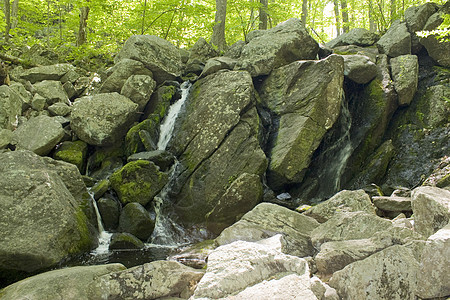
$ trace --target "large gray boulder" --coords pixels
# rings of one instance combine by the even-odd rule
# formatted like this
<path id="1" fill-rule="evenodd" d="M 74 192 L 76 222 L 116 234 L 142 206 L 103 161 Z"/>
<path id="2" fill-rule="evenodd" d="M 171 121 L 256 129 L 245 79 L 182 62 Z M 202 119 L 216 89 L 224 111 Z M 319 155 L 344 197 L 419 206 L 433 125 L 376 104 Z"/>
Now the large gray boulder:
<path id="1" fill-rule="evenodd" d="M 418 58 L 414 55 L 403 55 L 390 59 L 391 66 L 392 78 L 394 82 L 394 87 L 398 95 L 399 106 L 405 106 L 410 104 L 417 90 L 419 70 Z"/>
<path id="2" fill-rule="evenodd" d="M 409 7 L 404 12 L 406 24 L 408 28 L 411 33 L 415 33 L 417 31 L 423 30 L 429 18 L 437 11 L 438 7 L 437 3 L 426 3 L 422 5 Z"/>
<path id="3" fill-rule="evenodd" d="M 318 222 L 312 218 L 280 206 L 269 203 L 261 203 L 252 210 L 243 216 L 238 222 L 224 230 L 216 239 L 218 245 L 225 245 L 240 240 L 252 242 L 260 240 L 278 234 L 282 234 L 285 242 L 282 251 L 285 253 L 301 257 L 310 256 L 315 252 L 312 246 L 310 236 L 312 231 L 319 226 Z"/>
<path id="4" fill-rule="evenodd" d="M 132 75 L 127 79 L 122 88 L 121 94 L 127 97 L 134 102 L 138 104 L 138 110 L 143 111 L 151 96 L 156 86 L 156 82 L 152 78 L 151 76 L 145 75 Z"/>
<path id="5" fill-rule="evenodd" d="M 79 99 L 74 103 L 71 116 L 72 119 L 71 124 L 72 129 L 80 139 L 92 145 L 103 146 L 110 146 L 117 142 L 121 141 L 131 124 L 138 118 L 137 111 L 138 104 L 136 104 L 124 96 L 117 93 L 106 93 L 83 97 Z"/>
<path id="6" fill-rule="evenodd" d="M 179 297 L 186 299 L 192 295 L 193 289 L 204 274 L 203 271 L 194 269 L 173 261 L 155 261 L 153 262 L 120 271 L 113 272 L 96 278 L 89 288 L 91 292 L 88 299 L 138 299 L 142 300 L 159 299 L 166 297 Z"/>
<path id="7" fill-rule="evenodd" d="M 243 48 L 235 69 L 242 70 L 247 70 L 253 77 L 263 75 L 267 75 L 274 69 L 298 60 L 307 59 L 315 59 L 318 52 L 319 47 L 317 43 L 308 33 L 299 19 L 289 19 L 273 28 L 265 31 L 259 31 Z"/>
<path id="8" fill-rule="evenodd" d="M 39 155 L 46 155 L 60 142 L 64 135 L 64 131 L 60 123 L 54 118 L 43 115 L 31 118 L 16 129 L 13 133 L 13 143 L 16 145 L 17 149 L 23 149 L 32 151 Z"/>
<path id="9" fill-rule="evenodd" d="M 376 33 L 368 31 L 367 29 L 361 28 L 355 28 L 350 30 L 350 31 L 339 36 L 326 44 L 327 47 L 332 48 L 348 45 L 355 45 L 363 47 L 371 46 L 378 41 L 379 37 Z"/>
<path id="10" fill-rule="evenodd" d="M 154 75 L 150 70 L 146 68 L 142 62 L 130 59 L 125 58 L 117 62 L 112 68 L 108 70 L 108 76 L 100 88 L 100 93 L 107 93 L 116 92 L 120 93 L 123 86 L 126 81 L 130 76 L 135 75 L 147 75 L 151 77 Z"/>
<path id="11" fill-rule="evenodd" d="M 55 270 L 36 275 L 11 285 L 0 291 L 0 297 L 4 300 L 15 300 L 19 299 L 36 300 L 48 300 L 63 299 L 68 300 L 91 299 L 91 290 L 86 288 L 100 276 L 113 272 L 124 270 L 126 268 L 121 264 L 107 264 L 109 265 L 87 266 L 80 266 Z"/>
<path id="12" fill-rule="evenodd" d="M 428 238 L 428 239 L 422 253 L 420 267 L 418 275 L 417 295 L 423 299 L 436 298 L 450 295 L 450 274 L 447 267 L 450 265 L 450 224 L 444 227 Z"/>
<path id="13" fill-rule="evenodd" d="M 18 124 L 18 119 L 22 113 L 22 102 L 21 97 L 6 85 L 2 85 L 0 88 L 0 129 L 6 129 L 13 130 Z"/>
<path id="14" fill-rule="evenodd" d="M 375 206 L 379 209 L 389 212 L 408 212 L 412 211 L 411 204 L 411 198 L 407 197 L 403 197 L 393 196 L 390 197 L 386 196 L 374 196 L 372 199 Z"/>
<path id="15" fill-rule="evenodd" d="M 123 47 L 114 60 L 116 64 L 124 59 L 132 59 L 140 62 L 153 73 L 153 77 L 159 85 L 166 80 L 172 80 L 181 75 L 182 64 L 181 59 L 180 50 L 173 45 L 168 41 L 159 37 L 150 35 L 132 35 L 125 43 Z"/>
<path id="16" fill-rule="evenodd" d="M 384 35 L 380 39 L 376 44 L 380 53 L 388 55 L 390 57 L 394 57 L 402 55 L 411 54 L 411 34 L 409 33 L 405 23 L 400 23 L 399 21 L 395 21 Z"/>
<path id="17" fill-rule="evenodd" d="M 361 55 L 344 55 L 344 74 L 346 77 L 359 84 L 365 84 L 369 82 L 376 77 L 378 71 L 376 65 L 371 61 L 369 57 Z"/>
<path id="18" fill-rule="evenodd" d="M 46 80 L 59 81 L 64 75 L 70 71 L 75 71 L 75 67 L 70 64 L 51 64 L 53 65 L 41 66 L 32 68 L 24 71 L 20 74 L 20 78 L 29 81 L 33 84 L 37 82 Z"/>
<path id="19" fill-rule="evenodd" d="M 450 191 L 449 191 L 435 187 L 424 186 L 414 189 L 411 196 L 412 200 L 412 208 L 414 215 L 414 227 L 417 232 L 427 237 L 431 236 L 431 235 L 448 224 L 450 220 Z"/>
<path id="20" fill-rule="evenodd" d="M 242 291 L 248 287 L 270 279 L 273 277 L 283 277 L 284 274 L 292 273 L 304 278 L 303 282 L 309 292 L 305 293 L 310 297 L 305 299 L 316 299 L 310 290 L 309 273 L 309 268 L 306 260 L 295 256 L 287 255 L 281 253 L 281 234 L 273 237 L 256 243 L 241 241 L 237 241 L 217 248 L 209 255 L 206 272 L 198 284 L 194 294 L 194 298 L 211 298 L 215 299 L 225 297 L 236 293 Z"/>
<path id="21" fill-rule="evenodd" d="M 68 96 L 61 82 L 57 81 L 46 80 L 34 84 L 33 86 L 36 91 L 36 93 L 40 95 L 45 98 L 48 105 L 51 105 L 58 102 L 69 103 Z"/>
<path id="22" fill-rule="evenodd" d="M 286 184 L 301 182 L 308 167 L 314 152 L 317 148 L 326 132 L 330 129 L 339 116 L 343 94 L 343 87 L 342 89 L 344 64 L 341 56 L 333 55 L 323 60 L 317 61 L 297 61 L 288 65 L 275 70 L 264 81 L 260 89 L 261 104 L 276 115 L 279 123 L 278 129 L 272 142 L 273 146 L 270 150 L 270 162 L 267 177 L 269 186 L 275 190 L 280 189 Z"/>
<path id="23" fill-rule="evenodd" d="M 436 35 L 432 34 L 424 38 L 420 38 L 420 42 L 426 49 L 429 55 L 440 65 L 444 67 L 450 67 L 450 58 L 448 54 L 450 51 L 450 41 L 442 41 L 438 39 Z"/>
<path id="24" fill-rule="evenodd" d="M 411 250 L 403 246 L 396 245 L 383 250 L 374 254 L 363 260 L 355 262 L 347 266 L 342 270 L 335 272 L 329 283 L 331 287 L 335 288 L 341 298 L 346 299 L 392 299 L 394 300 L 415 299 L 415 292 L 417 284 L 417 278 L 419 266 Z"/>
<path id="25" fill-rule="evenodd" d="M 15 151 L 0 154 L 0 224 L 2 231 L 0 238 L 0 277 L 5 278 L 8 274 L 15 271 L 32 272 L 51 267 L 70 255 L 77 254 L 87 251 L 95 246 L 97 231 L 88 218 L 84 211 L 84 207 L 88 207 L 91 200 L 87 195 L 87 191 L 77 168 L 73 165 L 48 158 L 42 158 L 29 151 Z"/>

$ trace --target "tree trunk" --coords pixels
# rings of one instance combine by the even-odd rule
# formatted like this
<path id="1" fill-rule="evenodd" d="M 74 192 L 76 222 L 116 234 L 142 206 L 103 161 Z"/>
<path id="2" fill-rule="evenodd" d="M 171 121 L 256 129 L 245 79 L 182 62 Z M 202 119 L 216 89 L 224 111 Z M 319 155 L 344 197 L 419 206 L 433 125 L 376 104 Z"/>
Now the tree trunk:
<path id="1" fill-rule="evenodd" d="M 259 29 L 262 30 L 266 30 L 267 28 L 268 19 L 267 14 L 268 4 L 268 0 L 260 0 L 261 7 L 259 11 Z"/>
<path id="2" fill-rule="evenodd" d="M 18 16 L 19 0 L 14 0 L 12 5 L 11 12 L 11 29 L 15 29 L 17 27 L 18 23 Z"/>
<path id="3" fill-rule="evenodd" d="M 303 0 L 302 3 L 302 9 L 301 20 L 304 27 L 306 28 L 306 25 L 308 13 L 308 2 L 307 0 Z"/>
<path id="4" fill-rule="evenodd" d="M 349 21 L 347 7 L 347 1 L 345 0 L 341 0 L 341 4 L 342 20 L 343 32 L 346 33 L 349 31 Z"/>
<path id="5" fill-rule="evenodd" d="M 394 20 L 395 20 L 396 16 L 396 0 L 391 0 L 390 3 L 391 4 L 390 11 L 390 19 L 391 25 Z"/>
<path id="6" fill-rule="evenodd" d="M 78 35 L 77 40 L 77 46 L 79 46 L 83 44 L 87 41 L 87 35 L 86 30 L 88 17 L 90 9 L 90 8 L 86 6 L 87 7 L 81 7 L 80 10 L 80 19 Z"/>
<path id="7" fill-rule="evenodd" d="M 10 0 L 4 0 L 4 7 L 5 21 L 6 25 L 5 28 L 5 32 L 4 37 L 6 42 L 10 41 L 9 40 L 9 33 L 11 28 L 11 24 L 10 11 L 11 11 L 10 6 Z"/>
<path id="8" fill-rule="evenodd" d="M 334 10 L 336 23 L 336 28 L 337 36 L 341 35 L 340 34 L 340 24 L 339 7 L 338 0 L 334 0 Z"/>
<path id="9" fill-rule="evenodd" d="M 373 5 L 372 0 L 369 0 L 369 31 L 374 32 L 376 31 L 376 24 L 374 18 Z"/>
<path id="10" fill-rule="evenodd" d="M 212 36 L 211 43 L 217 47 L 219 51 L 224 51 L 226 47 L 225 33 L 225 29 L 226 11 L 227 1 L 225 0 L 216 0 L 216 4 L 215 23 Z"/>
<path id="11" fill-rule="evenodd" d="M 144 33 L 145 23 L 145 19 L 147 7 L 147 0 L 145 0 L 144 3 L 143 15 L 142 19 L 141 34 L 142 36 Z"/>

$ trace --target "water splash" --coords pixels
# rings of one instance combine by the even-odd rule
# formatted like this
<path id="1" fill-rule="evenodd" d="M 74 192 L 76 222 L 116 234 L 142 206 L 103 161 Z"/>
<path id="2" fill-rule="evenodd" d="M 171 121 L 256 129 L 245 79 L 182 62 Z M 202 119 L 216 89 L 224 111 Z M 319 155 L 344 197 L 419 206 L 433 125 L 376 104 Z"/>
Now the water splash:
<path id="1" fill-rule="evenodd" d="M 101 216 L 98 208 L 97 203 L 92 195 L 91 196 L 91 197 L 96 215 L 97 219 L 97 223 L 99 234 L 98 247 L 91 252 L 91 255 L 95 256 L 99 256 L 106 255 L 109 253 L 109 246 L 112 234 L 112 233 L 105 231 L 102 222 Z"/>

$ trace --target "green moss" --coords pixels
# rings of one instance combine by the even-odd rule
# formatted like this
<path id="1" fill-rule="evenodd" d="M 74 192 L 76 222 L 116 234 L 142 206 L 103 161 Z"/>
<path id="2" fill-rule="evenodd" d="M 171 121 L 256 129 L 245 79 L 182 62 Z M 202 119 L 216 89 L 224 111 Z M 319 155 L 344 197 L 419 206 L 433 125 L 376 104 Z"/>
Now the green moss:
<path id="1" fill-rule="evenodd" d="M 68 250 L 68 254 L 77 254 L 88 251 L 92 248 L 94 244 L 92 238 L 90 230 L 89 232 L 88 224 L 89 222 L 82 208 L 83 207 L 78 207 L 75 214 L 77 224 L 77 228 L 79 233 L 79 241 L 72 243 L 72 246 Z"/>
<path id="2" fill-rule="evenodd" d="M 87 144 L 80 140 L 73 142 L 68 141 L 62 143 L 55 152 L 53 156 L 54 159 L 60 160 L 76 165 L 82 175 L 85 171 L 85 166 L 87 151 Z"/>
<path id="3" fill-rule="evenodd" d="M 436 184 L 436 186 L 440 188 L 444 188 L 448 186 L 450 186 L 450 174 L 448 174 L 446 175 L 440 179 L 439 180 Z"/>
<path id="4" fill-rule="evenodd" d="M 125 154 L 128 156 L 145 150 L 145 147 L 143 143 L 139 134 L 140 131 L 143 130 L 147 131 L 153 139 L 156 139 L 158 135 L 158 131 L 160 122 L 160 118 L 158 114 L 151 114 L 147 119 L 136 125 L 131 128 L 126 135 L 125 140 Z"/>

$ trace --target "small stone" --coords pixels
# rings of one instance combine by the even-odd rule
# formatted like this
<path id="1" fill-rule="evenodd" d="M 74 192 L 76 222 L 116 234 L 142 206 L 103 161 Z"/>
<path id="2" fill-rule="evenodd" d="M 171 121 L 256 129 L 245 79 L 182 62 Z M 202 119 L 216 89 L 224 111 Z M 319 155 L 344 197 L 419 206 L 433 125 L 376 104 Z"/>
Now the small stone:
<path id="1" fill-rule="evenodd" d="M 48 107 L 48 110 L 52 115 L 57 116 L 64 116 L 68 115 L 71 111 L 71 107 L 64 103 L 60 102 L 58 102 Z"/>

